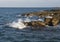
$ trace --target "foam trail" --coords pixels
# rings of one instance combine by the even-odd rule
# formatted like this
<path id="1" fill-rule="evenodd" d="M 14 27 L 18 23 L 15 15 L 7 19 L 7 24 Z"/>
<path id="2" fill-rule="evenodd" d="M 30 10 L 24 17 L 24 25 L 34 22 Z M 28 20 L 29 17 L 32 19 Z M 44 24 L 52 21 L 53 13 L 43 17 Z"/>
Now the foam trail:
<path id="1" fill-rule="evenodd" d="M 22 19 L 18 19 L 18 21 L 17 22 L 13 21 L 13 22 L 8 24 L 10 28 L 11 27 L 12 27 L 20 29 L 26 28 L 27 27 L 23 24 L 22 20 L 23 21 Z"/>

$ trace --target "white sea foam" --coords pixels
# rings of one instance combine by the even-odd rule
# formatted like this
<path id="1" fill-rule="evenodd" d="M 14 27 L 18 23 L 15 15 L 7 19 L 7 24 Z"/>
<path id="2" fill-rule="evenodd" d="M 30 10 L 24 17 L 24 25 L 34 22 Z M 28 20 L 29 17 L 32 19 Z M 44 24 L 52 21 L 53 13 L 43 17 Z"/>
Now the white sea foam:
<path id="1" fill-rule="evenodd" d="M 31 22 L 31 19 L 27 18 L 25 18 L 24 22 Z"/>
<path id="2" fill-rule="evenodd" d="M 42 19 L 38 19 L 38 21 L 40 21 L 44 22 L 44 20 Z"/>
<path id="3" fill-rule="evenodd" d="M 24 24 L 22 19 L 18 19 L 18 21 L 17 22 L 13 21 L 13 22 L 8 24 L 10 28 L 11 27 L 12 27 L 20 29 L 26 28 L 26 26 Z"/>
<path id="4" fill-rule="evenodd" d="M 23 21 L 24 22 L 31 22 L 31 19 L 27 18 L 21 18 L 16 21 L 12 21 L 14 22 L 8 24 L 10 28 L 11 27 L 12 27 L 20 29 L 26 28 L 28 26 L 24 25 Z"/>

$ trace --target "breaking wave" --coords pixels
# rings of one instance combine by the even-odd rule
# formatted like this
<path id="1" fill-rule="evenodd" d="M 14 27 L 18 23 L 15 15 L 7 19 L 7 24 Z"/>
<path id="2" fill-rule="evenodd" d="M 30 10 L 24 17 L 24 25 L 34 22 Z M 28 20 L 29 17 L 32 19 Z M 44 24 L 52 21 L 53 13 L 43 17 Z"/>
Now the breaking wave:
<path id="1" fill-rule="evenodd" d="M 27 28 L 27 26 L 24 24 L 24 22 L 31 22 L 31 21 L 37 21 L 38 20 L 38 21 L 42 21 L 43 22 L 44 20 L 43 18 L 38 18 L 38 17 L 35 17 L 35 18 L 34 17 L 26 17 L 25 16 L 23 17 L 23 16 L 20 16 L 20 18 L 18 20 L 14 21 L 11 23 L 6 24 L 9 25 L 9 27 L 18 28 L 18 29 L 24 29 L 24 28 Z M 60 25 L 57 26 L 55 27 L 53 26 L 53 28 L 60 28 Z M 52 28 L 51 26 L 48 27 L 49 28 L 51 27 Z M 47 26 L 46 26 L 47 27 Z"/>
<path id="2" fill-rule="evenodd" d="M 8 24 L 10 28 L 11 27 L 21 29 L 25 28 L 27 26 L 25 25 L 24 25 L 22 21 L 24 20 L 21 19 L 16 20 L 18 21 L 13 21 L 13 22 Z"/>
<path id="3" fill-rule="evenodd" d="M 23 29 L 27 27 L 23 22 L 31 22 L 31 19 L 27 18 L 21 18 L 17 20 L 12 22 L 13 23 L 10 23 L 6 24 L 10 27 L 21 29 Z"/>

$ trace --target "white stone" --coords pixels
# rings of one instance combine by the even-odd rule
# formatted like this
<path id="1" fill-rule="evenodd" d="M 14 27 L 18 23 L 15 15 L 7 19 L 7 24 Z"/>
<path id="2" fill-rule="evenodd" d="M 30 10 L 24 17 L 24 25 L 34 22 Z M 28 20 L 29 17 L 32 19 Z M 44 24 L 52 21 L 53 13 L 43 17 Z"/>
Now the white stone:
<path id="1" fill-rule="evenodd" d="M 47 16 L 44 18 L 54 18 L 51 16 Z"/>

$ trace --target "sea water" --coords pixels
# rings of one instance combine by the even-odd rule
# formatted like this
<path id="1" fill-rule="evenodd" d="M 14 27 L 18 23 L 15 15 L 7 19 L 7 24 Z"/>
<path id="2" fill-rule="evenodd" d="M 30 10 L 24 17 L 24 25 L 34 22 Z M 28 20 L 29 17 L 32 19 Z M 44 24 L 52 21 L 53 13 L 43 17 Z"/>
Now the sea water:
<path id="1" fill-rule="evenodd" d="M 44 27 L 48 29 L 36 30 L 32 30 L 30 26 L 29 28 L 23 24 L 23 21 L 26 21 L 24 22 L 29 21 L 27 22 L 32 21 L 28 18 L 24 19 L 26 20 L 22 19 L 24 17 L 21 17 L 21 14 L 32 12 L 34 12 L 46 10 L 53 9 L 51 8 L 9 8 L 5 7 L 7 8 L 0 8 L 0 42 L 59 42 L 60 40 L 60 27 L 59 26 L 57 27 Z M 41 26 L 40 28 L 42 28 Z"/>

